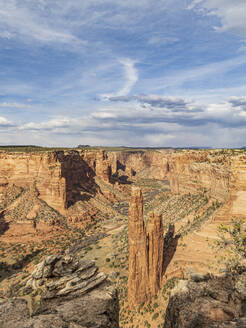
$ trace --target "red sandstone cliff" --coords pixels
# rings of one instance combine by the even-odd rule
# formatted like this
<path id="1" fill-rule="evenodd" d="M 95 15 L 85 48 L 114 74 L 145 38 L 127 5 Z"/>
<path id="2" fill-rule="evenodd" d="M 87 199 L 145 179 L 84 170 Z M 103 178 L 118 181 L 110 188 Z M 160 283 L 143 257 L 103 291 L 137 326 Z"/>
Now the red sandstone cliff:
<path id="1" fill-rule="evenodd" d="M 201 188 L 209 189 L 212 197 L 227 203 L 227 209 L 225 215 L 243 216 L 245 212 L 246 190 L 246 156 L 241 152 L 233 154 L 229 151 L 207 150 L 199 151 L 185 150 L 177 152 L 171 151 L 117 151 L 80 150 L 80 151 L 41 152 L 33 153 L 12 153 L 0 152 L 0 200 L 2 204 L 5 190 L 13 185 L 25 188 L 35 184 L 39 194 L 39 198 L 61 213 L 66 214 L 66 209 L 80 200 L 85 200 L 100 193 L 100 187 L 94 179 L 98 176 L 102 181 L 109 184 L 115 182 L 119 183 L 139 177 L 170 181 L 171 191 L 185 193 L 196 191 Z M 119 178 L 120 173 L 125 180 Z"/>
<path id="2" fill-rule="evenodd" d="M 35 182 L 36 187 L 39 192 L 41 198 L 51 206 L 61 212 L 64 212 L 66 195 L 66 182 L 61 173 L 61 163 L 56 159 L 56 154 L 51 152 L 41 153 L 8 153 L 0 152 L 0 180 L 5 184 L 1 183 L 2 191 L 9 186 L 14 185 L 19 186 L 24 188 L 32 186 Z"/>
<path id="3" fill-rule="evenodd" d="M 97 175 L 105 181 L 109 182 L 110 178 L 110 164 L 105 153 L 92 151 L 83 152 L 73 151 L 66 152 L 62 151 L 58 152 L 21 153 L 10 153 L 0 152 L 0 201 L 6 188 L 14 185 L 19 187 L 28 188 L 35 184 L 37 190 L 39 194 L 39 198 L 43 200 L 49 205 L 61 213 L 65 214 L 68 207 L 84 197 L 83 193 L 87 193 L 94 197 L 99 190 L 94 178 Z"/>

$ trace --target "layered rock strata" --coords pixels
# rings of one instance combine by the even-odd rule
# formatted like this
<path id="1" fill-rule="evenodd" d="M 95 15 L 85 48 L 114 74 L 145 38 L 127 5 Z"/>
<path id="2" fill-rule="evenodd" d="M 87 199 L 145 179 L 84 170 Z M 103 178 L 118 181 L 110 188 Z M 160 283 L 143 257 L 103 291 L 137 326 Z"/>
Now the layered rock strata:
<path id="1" fill-rule="evenodd" d="M 0 152 L 0 198 L 1 204 L 5 204 L 6 192 L 12 188 L 29 188 L 34 184 L 39 194 L 39 198 L 43 200 L 50 206 L 62 214 L 67 215 L 67 209 L 79 201 L 84 201 L 101 194 L 100 186 L 96 181 L 97 177 L 107 184 L 116 182 L 122 184 L 135 177 L 163 180 L 169 180 L 172 193 L 193 193 L 203 189 L 209 190 L 212 197 L 227 205 L 226 210 L 221 214 L 222 218 L 233 216 L 243 217 L 245 212 L 246 188 L 246 156 L 242 151 L 218 150 L 185 150 L 181 151 L 161 150 L 135 151 L 131 150 L 119 151 L 85 150 L 74 150 L 72 151 L 54 151 L 26 153 L 12 152 L 13 153 Z"/>
<path id="2" fill-rule="evenodd" d="M 111 180 L 112 169 L 111 168 L 111 163 L 106 152 L 105 151 L 101 151 L 97 153 L 96 164 L 96 175 L 100 177 L 106 182 L 110 182 Z"/>
<path id="3" fill-rule="evenodd" d="M 110 182 L 111 172 L 111 163 L 106 152 L 101 151 L 57 151 L 53 152 L 21 153 L 10 153 L 0 152 L 0 201 L 4 196 L 5 190 L 13 186 L 17 186 L 26 189 L 34 185 L 38 192 L 40 199 L 44 200 L 51 207 L 63 214 L 65 214 L 68 207 L 76 202 L 80 200 L 86 200 L 90 197 L 94 197 L 97 192 L 99 192 L 99 188 L 94 179 L 96 175 L 106 182 Z"/>
<path id="4" fill-rule="evenodd" d="M 141 189 L 134 187 L 132 189 L 130 207 L 129 211 L 128 230 L 129 256 L 128 292 L 128 300 L 131 305 L 135 305 L 145 301 L 155 295 L 160 287 L 161 277 L 162 279 L 163 255 L 163 242 L 164 244 L 163 233 L 162 216 L 151 212 L 149 219 L 149 228 L 147 234 L 143 216 L 143 199 Z"/>
<path id="5" fill-rule="evenodd" d="M 26 301 L 22 299 L 17 299 L 10 301 L 6 301 L 0 304 L 0 324 L 1 328 L 28 328 L 33 327 L 44 328 L 49 327 L 56 328 L 60 327 L 77 328 L 91 327 L 100 328 L 118 328 L 118 302 L 116 290 L 108 280 L 106 275 L 98 270 L 93 261 L 84 260 L 80 261 L 76 258 L 69 255 L 63 256 L 51 255 L 36 266 L 31 278 L 29 279 L 23 292 L 28 293 L 38 291 L 41 295 L 40 305 L 30 315 Z"/>

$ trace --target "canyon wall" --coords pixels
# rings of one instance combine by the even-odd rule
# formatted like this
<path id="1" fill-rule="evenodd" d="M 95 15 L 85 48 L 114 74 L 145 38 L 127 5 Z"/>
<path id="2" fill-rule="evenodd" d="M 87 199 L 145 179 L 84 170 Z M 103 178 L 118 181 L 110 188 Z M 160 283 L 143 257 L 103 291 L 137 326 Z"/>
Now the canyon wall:
<path id="1" fill-rule="evenodd" d="M 172 192 L 178 193 L 187 192 L 193 192 L 203 188 L 210 190 L 211 196 L 223 201 L 228 198 L 230 185 L 231 169 L 231 158 L 228 156 L 221 156 L 209 151 L 182 151 L 173 154 L 169 159 L 168 164 L 168 177 L 170 181 L 170 185 Z"/>
<path id="2" fill-rule="evenodd" d="M 0 180 L 1 188 L 0 192 L 2 192 L 9 186 L 13 185 L 25 188 L 35 185 L 40 195 L 40 198 L 47 202 L 51 206 L 59 211 L 63 212 L 65 208 L 66 192 L 66 183 L 65 179 L 61 174 L 61 164 L 57 159 L 56 154 L 51 152 L 39 153 L 10 153 L 0 152 Z"/>
<path id="3" fill-rule="evenodd" d="M 232 162 L 231 168 L 230 191 L 230 199 L 231 203 L 230 214 L 234 216 L 239 216 L 237 217 L 245 218 L 246 216 L 246 155 L 242 155 L 234 158 Z"/>
<path id="4" fill-rule="evenodd" d="M 218 214 L 218 219 L 223 221 L 227 219 L 230 220 L 232 216 L 245 217 L 246 203 L 246 155 L 242 152 L 234 153 L 229 150 L 199 151 L 186 151 L 185 150 L 172 154 L 168 160 L 168 171 L 167 178 L 170 182 L 171 191 L 175 193 L 190 192 L 194 192 L 198 190 L 206 189 L 210 191 L 210 195 L 224 204 Z"/>
<path id="5" fill-rule="evenodd" d="M 39 194 L 39 198 L 43 200 L 50 206 L 64 215 L 68 207 L 77 201 L 86 199 L 85 193 L 92 197 L 100 190 L 94 178 L 97 175 L 107 182 L 109 182 L 111 174 L 110 164 L 106 152 L 84 151 L 68 151 L 70 152 L 61 151 L 55 152 L 19 153 L 20 152 L 12 153 L 0 152 L 0 201 L 6 188 L 14 185 L 24 188 L 28 188 L 35 186 Z"/>
<path id="6" fill-rule="evenodd" d="M 117 175 L 117 171 L 121 169 L 123 171 L 129 176 L 131 176 L 137 173 L 142 177 L 151 178 L 149 179 L 165 180 L 167 176 L 168 168 L 168 159 L 170 155 L 174 151 L 170 150 L 159 150 L 161 151 L 149 150 L 144 151 L 142 150 L 137 151 L 129 150 L 124 151 L 114 152 L 108 154 L 112 164 L 112 173 Z"/>
<path id="7" fill-rule="evenodd" d="M 172 193 L 192 193 L 205 188 L 210 191 L 211 195 L 223 203 L 227 203 L 227 209 L 225 215 L 243 216 L 245 212 L 246 190 L 246 155 L 242 152 L 234 153 L 224 150 L 183 150 L 179 151 L 167 150 L 142 150 L 136 151 L 132 150 L 116 151 L 92 150 L 73 150 L 71 151 L 54 151 L 30 153 L 19 152 L 13 153 L 0 152 L 0 202 L 5 189 L 13 185 L 25 188 L 34 184 L 39 193 L 39 197 L 52 207 L 61 213 L 66 215 L 66 208 L 80 200 L 86 200 L 100 193 L 100 187 L 95 181 L 95 177 L 108 184 L 116 184 L 129 183 L 136 178 L 148 179 L 169 180 Z"/>

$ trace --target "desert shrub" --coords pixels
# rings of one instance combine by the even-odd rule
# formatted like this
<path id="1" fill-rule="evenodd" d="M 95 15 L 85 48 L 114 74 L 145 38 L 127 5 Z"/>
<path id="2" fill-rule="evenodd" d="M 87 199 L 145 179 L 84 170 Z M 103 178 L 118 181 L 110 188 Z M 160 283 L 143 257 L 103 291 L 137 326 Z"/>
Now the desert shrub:
<path id="1" fill-rule="evenodd" d="M 155 320 L 159 317 L 159 313 L 155 313 L 152 317 L 152 320 Z"/>
<path id="2" fill-rule="evenodd" d="M 215 241 L 212 247 L 218 251 L 224 251 L 223 255 L 220 257 L 218 262 L 223 264 L 225 267 L 227 272 L 234 273 L 241 273 L 246 270 L 246 229 L 243 220 L 239 219 L 233 218 L 231 224 L 232 225 L 225 225 L 223 224 L 219 225 L 217 230 L 218 240 Z"/>

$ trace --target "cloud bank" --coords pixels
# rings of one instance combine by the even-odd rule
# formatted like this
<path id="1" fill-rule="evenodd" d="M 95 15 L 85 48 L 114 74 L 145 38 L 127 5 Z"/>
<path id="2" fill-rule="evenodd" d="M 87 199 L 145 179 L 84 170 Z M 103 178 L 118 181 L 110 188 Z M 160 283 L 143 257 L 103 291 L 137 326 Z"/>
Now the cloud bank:
<path id="1" fill-rule="evenodd" d="M 41 137 L 44 132 L 51 139 L 57 141 L 66 137 L 68 141 L 81 139 L 89 143 L 109 145 L 150 146 L 209 146 L 222 147 L 226 146 L 237 147 L 244 146 L 242 136 L 246 136 L 246 97 L 231 97 L 226 102 L 220 103 L 203 104 L 190 99 L 174 97 L 164 97 L 153 95 L 136 95 L 130 97 L 126 96 L 114 97 L 111 99 L 111 103 L 94 111 L 89 115 L 72 118 L 65 116 L 54 117 L 46 121 L 38 122 L 30 122 L 17 126 L 15 130 L 17 134 L 21 134 L 28 135 L 33 134 L 37 137 Z M 1 124 L 12 129 L 12 125 L 6 119 L 2 118 Z"/>

